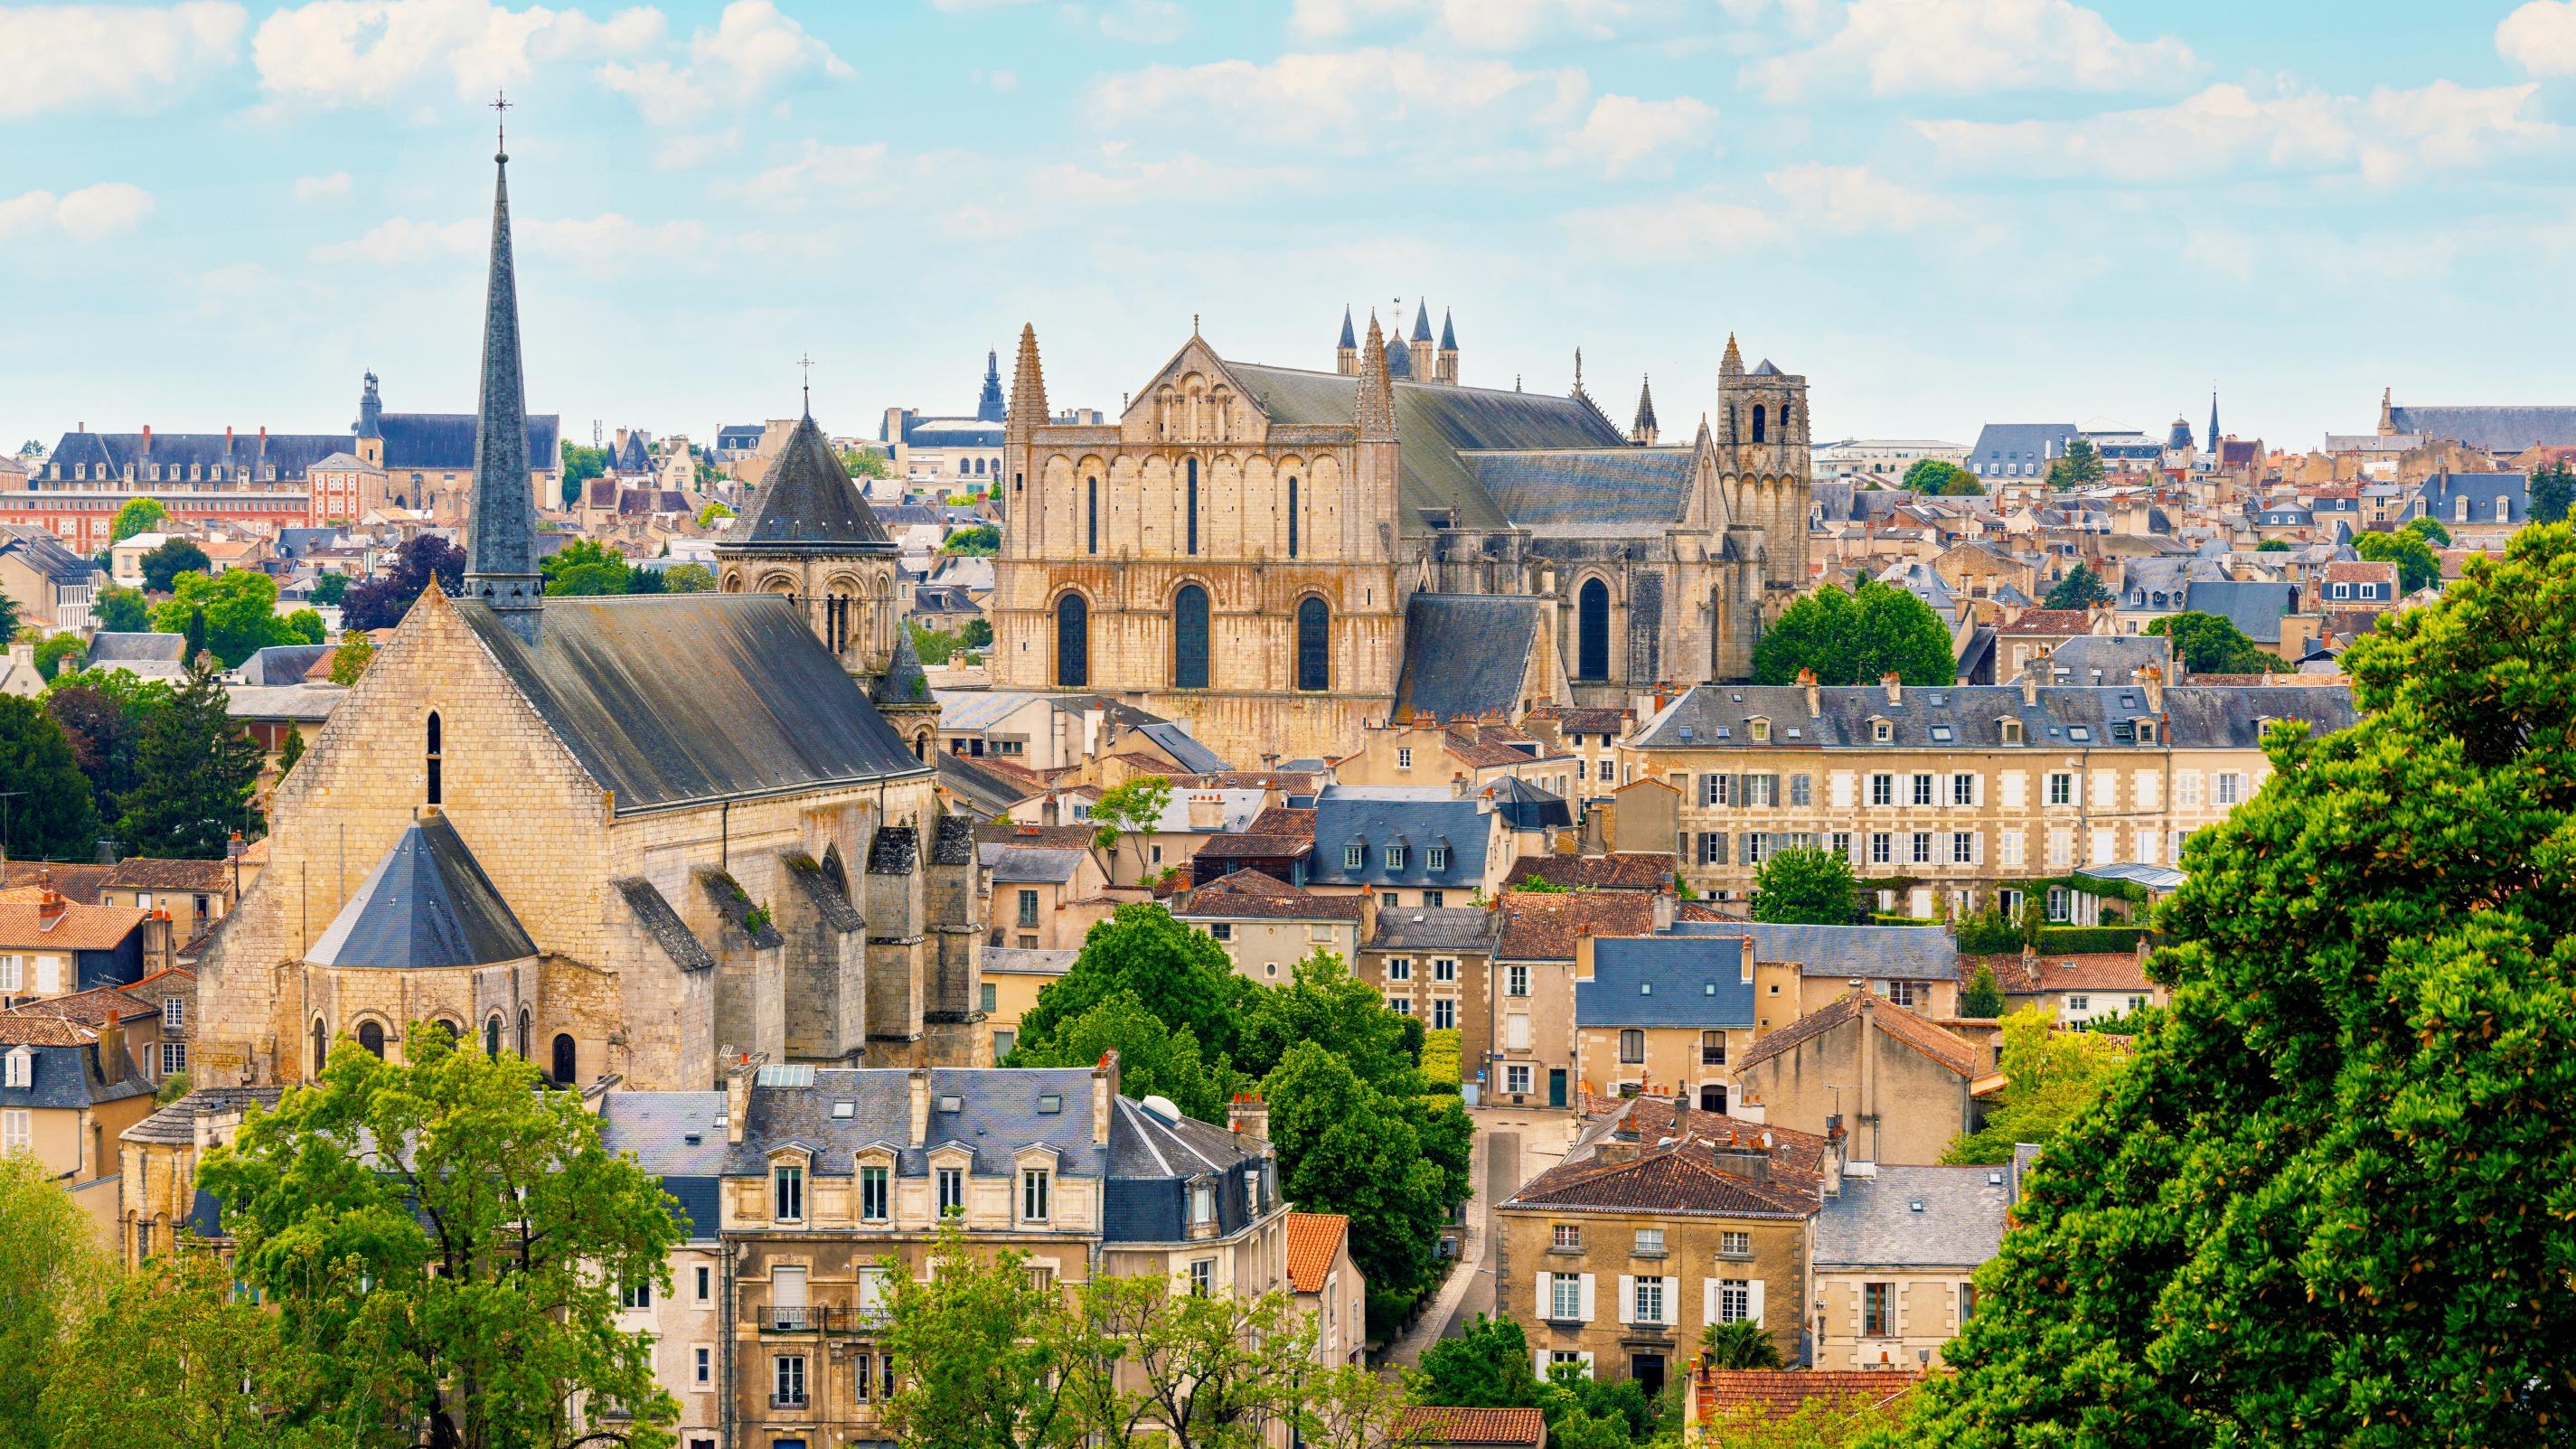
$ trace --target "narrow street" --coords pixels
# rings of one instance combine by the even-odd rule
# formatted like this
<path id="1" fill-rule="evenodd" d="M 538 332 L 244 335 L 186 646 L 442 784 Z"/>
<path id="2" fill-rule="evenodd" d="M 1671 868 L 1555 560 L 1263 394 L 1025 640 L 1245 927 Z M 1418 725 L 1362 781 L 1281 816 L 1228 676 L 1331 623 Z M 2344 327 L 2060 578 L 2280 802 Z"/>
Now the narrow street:
<path id="1" fill-rule="evenodd" d="M 1567 1115 L 1561 1112 L 1476 1109 L 1472 1113 L 1477 1125 L 1469 1172 L 1475 1188 L 1466 1206 L 1460 1260 L 1411 1329 L 1389 1347 L 1383 1362 L 1392 1365 L 1416 1366 L 1423 1350 L 1436 1339 L 1459 1336 L 1476 1315 L 1492 1312 L 1495 1301 L 1491 1206 L 1509 1198 L 1528 1178 L 1560 1161 L 1565 1151 Z"/>

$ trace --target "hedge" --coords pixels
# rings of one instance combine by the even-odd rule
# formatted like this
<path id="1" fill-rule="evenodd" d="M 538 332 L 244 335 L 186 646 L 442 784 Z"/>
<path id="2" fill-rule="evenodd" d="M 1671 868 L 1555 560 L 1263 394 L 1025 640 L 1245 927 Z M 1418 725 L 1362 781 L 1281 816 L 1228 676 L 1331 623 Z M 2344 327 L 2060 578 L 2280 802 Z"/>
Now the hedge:
<path id="1" fill-rule="evenodd" d="M 2034 948 L 2042 954 L 2063 954 L 2133 952 L 2145 932 L 2140 928 L 2119 926 L 2054 926 L 2041 929 Z"/>

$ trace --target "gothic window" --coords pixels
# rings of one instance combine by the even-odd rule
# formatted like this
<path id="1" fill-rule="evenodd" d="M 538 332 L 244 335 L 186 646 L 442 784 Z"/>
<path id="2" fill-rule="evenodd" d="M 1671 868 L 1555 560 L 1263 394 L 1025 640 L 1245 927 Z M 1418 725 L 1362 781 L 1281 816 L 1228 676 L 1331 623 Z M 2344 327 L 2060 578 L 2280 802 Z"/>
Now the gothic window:
<path id="1" fill-rule="evenodd" d="M 1752 429 L 1752 442 L 1759 443 L 1766 441 L 1766 415 L 1764 406 L 1758 403 L 1753 406 L 1751 415 Z"/>
<path id="2" fill-rule="evenodd" d="M 1784 402 L 1780 405 L 1778 419 L 1783 443 L 1791 441 L 1793 437 L 1790 426 L 1791 410 L 1790 405 Z"/>
<path id="3" fill-rule="evenodd" d="M 1607 680 L 1609 676 L 1610 638 L 1610 601 L 1606 585 L 1597 577 L 1583 583 L 1578 593 L 1577 679 L 1587 681 Z"/>
<path id="4" fill-rule="evenodd" d="M 496 1013 L 486 1020 L 484 1032 L 484 1049 L 487 1057 L 497 1058 L 502 1048 L 503 1021 L 500 1015 Z"/>
<path id="5" fill-rule="evenodd" d="M 562 1086 L 570 1086 L 574 1084 L 577 1072 L 575 1041 L 569 1034 L 558 1034 L 552 1042 L 552 1075 L 555 1082 Z"/>
<path id="6" fill-rule="evenodd" d="M 1080 594 L 1066 594 L 1056 606 L 1057 640 L 1056 685 L 1063 688 L 1083 688 L 1088 686 L 1088 638 L 1087 603 Z"/>
<path id="7" fill-rule="evenodd" d="M 374 1021 L 365 1021 L 359 1025 L 356 1038 L 360 1047 L 380 1059 L 384 1056 L 385 1034 L 382 1025 Z"/>
<path id="8" fill-rule="evenodd" d="M 327 1054 L 329 1039 L 326 1023 L 317 1016 L 312 1027 L 313 1068 L 315 1075 L 319 1076 L 327 1064 Z"/>
<path id="9" fill-rule="evenodd" d="M 443 733 L 441 716 L 433 710 L 427 717 L 425 731 L 426 747 L 425 762 L 426 778 L 425 799 L 427 804 L 440 806 L 443 802 L 442 754 Z"/>
<path id="10" fill-rule="evenodd" d="M 1087 480 L 1087 528 L 1086 535 L 1088 552 L 1094 554 L 1099 553 L 1099 520 L 1098 479 Z"/>
<path id="11" fill-rule="evenodd" d="M 849 897 L 850 890 L 846 869 L 836 843 L 828 846 L 820 863 L 824 874 L 844 897 Z"/>
<path id="12" fill-rule="evenodd" d="M 1287 484 L 1287 556 L 1293 559 L 1299 554 L 1299 486 L 1297 478 L 1289 477 Z"/>
<path id="13" fill-rule="evenodd" d="M 1173 606 L 1173 684 L 1175 688 L 1202 689 L 1210 686 L 1210 609 L 1208 596 L 1204 588 L 1196 584 L 1187 584 L 1176 593 Z"/>
<path id="14" fill-rule="evenodd" d="M 519 1015 L 517 1030 L 517 1053 L 523 1060 L 532 1057 L 532 1013 L 524 1007 Z"/>
<path id="15" fill-rule="evenodd" d="M 1186 514 L 1186 536 L 1185 553 L 1194 556 L 1198 553 L 1199 521 L 1199 470 L 1197 460 L 1191 459 L 1186 462 L 1185 506 Z"/>
<path id="16" fill-rule="evenodd" d="M 1296 688 L 1301 691 L 1324 691 L 1330 687 L 1329 651 L 1329 610 L 1322 599 L 1310 596 L 1299 604 L 1296 616 Z"/>

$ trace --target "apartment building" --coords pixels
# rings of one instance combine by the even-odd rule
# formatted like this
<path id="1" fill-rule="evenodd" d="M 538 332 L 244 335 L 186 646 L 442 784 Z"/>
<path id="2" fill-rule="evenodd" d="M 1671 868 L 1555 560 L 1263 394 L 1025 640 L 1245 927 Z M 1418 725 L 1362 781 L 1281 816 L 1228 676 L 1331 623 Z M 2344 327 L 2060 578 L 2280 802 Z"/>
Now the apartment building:
<path id="1" fill-rule="evenodd" d="M 1581 1079 L 1577 1042 L 1576 971 L 1581 942 L 1595 936 L 1643 936 L 1671 924 L 1677 906 L 1672 894 L 1631 891 L 1534 892 L 1506 891 L 1496 906 L 1498 925 L 1492 963 L 1497 1029 L 1487 1065 L 1495 1105 L 1564 1108 L 1573 1103 Z"/>
<path id="2" fill-rule="evenodd" d="M 1462 1087 L 1471 1106 L 1479 1102 L 1496 1031 L 1492 962 L 1500 916 L 1494 910 L 1469 906 L 1403 908 L 1377 911 L 1372 931 L 1353 964 L 1356 977 L 1384 994 L 1391 1009 L 1420 1018 L 1427 1029 L 1458 1029 Z"/>
<path id="3" fill-rule="evenodd" d="M 1725 900 L 1748 897 L 1763 859 L 1779 848 L 1816 845 L 1848 856 L 1858 877 L 1883 882 L 1880 909 L 1918 917 L 1973 909 L 1995 898 L 2016 909 L 2025 890 L 2086 865 L 2170 862 L 2189 834 L 2219 820 L 2259 788 L 2271 768 L 2259 745 L 2273 721 L 2305 721 L 2319 734 L 2347 727 L 2357 715 L 2344 685 L 2166 686 L 2150 671 L 2129 685 L 2041 685 L 2034 672 L 2007 686 L 1908 687 L 1890 677 L 1877 687 L 1698 685 L 1647 721 L 1622 747 L 1641 775 L 1665 781 L 1680 794 L 1675 842 L 1686 881 Z"/>
<path id="4" fill-rule="evenodd" d="M 1962 1328 L 1975 1306 L 1974 1269 L 1998 1253 L 2018 1175 L 2018 1166 L 1879 1166 L 1872 1175 L 1844 1174 L 1816 1220 L 1813 1260 L 1814 1367 L 1827 1370 L 1913 1370 L 1940 1364 L 1942 1349 Z"/>

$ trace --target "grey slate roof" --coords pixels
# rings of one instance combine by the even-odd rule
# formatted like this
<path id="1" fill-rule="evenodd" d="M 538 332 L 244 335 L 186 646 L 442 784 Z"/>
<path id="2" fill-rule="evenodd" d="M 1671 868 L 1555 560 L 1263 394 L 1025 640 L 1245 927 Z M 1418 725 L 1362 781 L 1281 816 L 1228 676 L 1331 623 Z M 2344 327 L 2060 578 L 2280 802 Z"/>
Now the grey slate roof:
<path id="1" fill-rule="evenodd" d="M 445 814 L 413 823 L 378 863 L 305 956 L 308 961 L 324 966 L 414 969 L 498 964 L 537 956 L 538 950 Z"/>
<path id="2" fill-rule="evenodd" d="M 153 632 L 102 632 L 92 636 L 87 653 L 87 660 L 93 664 L 120 662 L 184 662 L 185 636 L 179 633 Z"/>
<path id="3" fill-rule="evenodd" d="M 1507 828 L 1518 831 L 1537 830 L 1553 827 L 1570 828 L 1574 823 L 1568 803 L 1561 797 L 1517 776 L 1504 776 L 1490 782 L 1484 789 Z"/>
<path id="4" fill-rule="evenodd" d="M 1514 526 L 1527 528 L 1540 537 L 1622 539 L 1676 525 L 1681 520 L 1698 467 L 1698 450 L 1689 446 L 1644 448 L 1624 446 L 1600 448 L 1469 452 L 1459 456 Z"/>
<path id="5" fill-rule="evenodd" d="M 18 1087 L 0 1086 L 0 1107 L 39 1109 L 73 1109 L 150 1094 L 156 1089 L 136 1072 L 130 1053 L 110 1072 L 102 1072 L 97 1042 L 76 1045 L 52 1045 L 0 1046 L 0 1057 L 22 1049 L 30 1055 L 28 1086 Z"/>
<path id="6" fill-rule="evenodd" d="M 2462 472 L 2437 474 L 2425 481 L 2416 497 L 2423 510 L 2441 522 L 2455 522 L 2458 500 L 2466 499 L 2470 504 L 2469 523 L 2526 522 L 2530 515 L 2527 475 L 2517 472 Z M 2500 521 L 2498 507 L 2499 500 L 2509 505 Z"/>
<path id="7" fill-rule="evenodd" d="M 1231 768 L 1221 757 L 1190 735 L 1184 727 L 1173 721 L 1158 721 L 1137 726 L 1137 732 L 1144 735 L 1171 756 L 1182 770 L 1196 774 L 1221 772 Z"/>
<path id="8" fill-rule="evenodd" d="M 2149 667 L 2159 668 L 2168 682 L 2175 678 L 2171 642 L 2166 636 L 2137 635 L 2131 636 L 2088 635 L 2069 640 L 2053 651 L 2050 663 L 2060 678 L 2072 684 L 2130 684 L 2134 670 Z"/>
<path id="9" fill-rule="evenodd" d="M 758 486 L 750 516 L 725 534 L 724 549 L 781 549 L 800 552 L 894 552 L 895 544 L 810 414 L 803 416 Z"/>
<path id="10" fill-rule="evenodd" d="M 1482 881 L 1489 828 L 1475 801 L 1448 799 L 1446 791 L 1424 792 L 1431 797 L 1398 790 L 1362 790 L 1338 786 L 1326 789 L 1316 800 L 1316 830 L 1308 880 L 1318 884 L 1474 889 Z M 1445 845 L 1449 850 L 1447 867 L 1437 873 L 1428 868 L 1430 846 Z M 1403 867 L 1391 871 L 1386 867 L 1386 846 L 1404 845 Z M 1363 863 L 1356 871 L 1345 867 L 1346 847 L 1363 845 Z"/>
<path id="11" fill-rule="evenodd" d="M 1550 605 L 1548 600 L 1515 596 L 1414 593 L 1407 601 L 1403 651 L 1392 716 L 1403 720 L 1420 711 L 1445 720 L 1497 711 L 1517 716 L 1524 698 L 1532 648 Z"/>
<path id="12" fill-rule="evenodd" d="M 0 554 L 16 555 L 24 565 L 57 586 L 76 586 L 84 582 L 103 583 L 103 571 L 91 560 L 76 553 L 61 543 L 49 531 L 29 525 L 0 525 Z"/>
<path id="13" fill-rule="evenodd" d="M 554 457 L 553 453 L 535 454 L 528 444 L 524 402 L 524 376 L 504 154 L 496 155 L 496 180 L 477 415 L 473 421 L 469 456 L 473 473 L 464 591 L 502 612 L 521 635 L 532 637 L 540 585 L 534 506 L 527 480 L 534 459 Z M 405 430 L 398 418 L 384 418 L 388 465 L 400 468 L 393 445 Z"/>
<path id="14" fill-rule="evenodd" d="M 942 750 L 936 753 L 935 764 L 940 783 L 978 815 L 988 818 L 1001 814 L 1039 788 L 1022 779 L 984 768 L 984 761 Z"/>
<path id="15" fill-rule="evenodd" d="M 1818 1267 L 1967 1268 L 1983 1263 L 1998 1252 L 2011 1200 L 2012 1171 L 2003 1166 L 1880 1166 L 1873 1177 L 1844 1176 L 1839 1195 L 1828 1197 L 1816 1222 L 1814 1262 Z"/>
<path id="16" fill-rule="evenodd" d="M 1675 924 L 1672 934 L 1751 937 L 1757 961 L 1797 962 L 1802 976 L 1935 981 L 1958 979 L 1958 950 L 1949 930 L 1938 926 L 1818 925 L 1753 922 L 1682 922 Z"/>
<path id="17" fill-rule="evenodd" d="M 2321 734 L 2348 727 L 2357 716 L 2348 689 L 2336 686 L 2179 686 L 2162 690 L 2165 727 L 2156 745 L 2137 746 L 2133 729 L 2137 719 L 2152 719 L 2143 687 L 2120 685 L 2057 685 L 2038 688 L 2036 705 L 2024 706 L 2018 685 L 1904 689 L 1902 705 L 1889 706 L 1882 688 L 1838 685 L 1819 689 L 1820 717 L 1809 717 L 1804 691 L 1796 686 L 1697 685 L 1639 729 L 1638 744 L 1644 748 L 1725 750 L 1794 747 L 1900 749 L 2001 747 L 1999 720 L 2020 719 L 2027 749 L 2241 747 L 2259 743 L 2261 718 L 2308 719 Z M 1772 721 L 1775 739 L 1766 745 L 1750 741 L 1745 722 L 1758 715 Z M 1872 743 L 1872 721 L 1884 718 L 1893 729 L 1890 743 Z"/>
<path id="18" fill-rule="evenodd" d="M 2524 406 L 2435 406 L 2391 406 L 2390 419 L 2400 432 L 2458 441 L 2492 452 L 2512 455 L 2535 445 L 2576 445 L 2576 406 L 2558 405 Z"/>
<path id="19" fill-rule="evenodd" d="M 1590 1027 L 1668 1027 L 1751 1030 L 1755 1024 L 1755 999 L 1751 966 L 1739 940 L 1677 935 L 1641 938 L 1602 938 L 1595 940 L 1594 978 L 1575 982 L 1576 1025 Z"/>
<path id="20" fill-rule="evenodd" d="M 1016 846 L 1000 843 L 987 843 L 981 846 L 982 860 L 995 884 L 1061 884 L 1072 880 L 1086 852 L 1080 850 Z"/>
<path id="21" fill-rule="evenodd" d="M 962 814 L 945 814 L 936 819 L 930 863 L 935 866 L 962 866 L 975 863 L 977 856 L 974 819 Z"/>
<path id="22" fill-rule="evenodd" d="M 1417 907 L 1410 909 L 1380 910 L 1373 934 L 1366 944 L 1368 949 L 1471 952 L 1491 952 L 1499 930 L 1499 913 L 1478 907 Z"/>
<path id="23" fill-rule="evenodd" d="M 2081 433 L 2072 423 L 2037 423 L 1991 424 L 1984 425 L 1966 460 L 1971 471 L 1981 476 L 2008 476 L 2036 477 L 2045 476 L 2047 462 L 2064 453 L 2066 443 Z M 2022 472 L 2022 465 L 2029 465 L 2029 473 Z"/>
<path id="24" fill-rule="evenodd" d="M 602 1143 L 611 1153 L 631 1153 L 643 1170 L 660 1178 L 663 1190 L 672 1196 L 693 1240 L 713 1240 L 721 1228 L 721 1178 L 728 1151 L 726 1128 L 719 1123 L 727 1104 L 723 1091 L 611 1092 L 600 1101 Z"/>
<path id="25" fill-rule="evenodd" d="M 333 646 L 327 645 L 298 644 L 265 647 L 256 651 L 239 668 L 243 683 L 252 686 L 291 686 L 303 683 L 305 674 Z"/>
<path id="26" fill-rule="evenodd" d="M 2183 606 L 2185 611 L 2209 613 L 2227 618 L 2254 643 L 2277 645 L 2282 637 L 2281 617 L 2297 610 L 2298 586 L 2284 583 L 2194 580 L 2188 585 Z"/>
<path id="27" fill-rule="evenodd" d="M 526 644 L 486 606 L 462 600 L 455 607 L 539 713 L 601 785 L 614 791 L 617 813 L 866 782 L 926 772 L 785 598 L 768 595 L 705 593 L 546 599 L 538 642 Z"/>
<path id="28" fill-rule="evenodd" d="M 913 642 L 911 628 L 897 628 L 896 648 L 887 668 L 872 684 L 869 693 L 871 700 L 880 706 L 893 705 L 930 704 L 932 699 L 925 672 Z"/>

